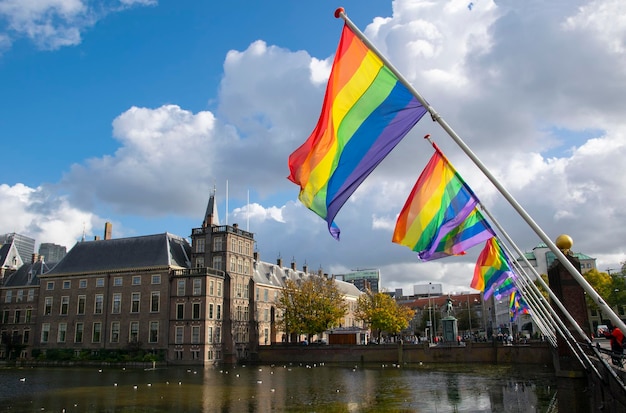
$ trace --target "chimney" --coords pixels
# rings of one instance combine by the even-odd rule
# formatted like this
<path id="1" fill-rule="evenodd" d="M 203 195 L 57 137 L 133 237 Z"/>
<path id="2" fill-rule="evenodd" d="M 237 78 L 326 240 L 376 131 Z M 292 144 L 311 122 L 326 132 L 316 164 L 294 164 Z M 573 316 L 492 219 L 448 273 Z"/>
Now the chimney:
<path id="1" fill-rule="evenodd" d="M 291 265 L 291 269 L 295 271 L 296 271 L 296 264 L 295 260 L 292 260 Z"/>
<path id="2" fill-rule="evenodd" d="M 304 263 L 302 271 L 306 274 L 308 273 L 308 266 L 309 265 L 305 264 Z"/>
<path id="3" fill-rule="evenodd" d="M 99 235 L 95 235 L 94 237 L 94 241 L 98 241 L 100 240 L 100 236 Z"/>
<path id="4" fill-rule="evenodd" d="M 33 264 L 37 262 L 38 260 L 39 262 L 39 254 L 35 253 L 33 253 L 31 259 L 32 257 L 31 262 L 31 264 Z"/>
<path id="5" fill-rule="evenodd" d="M 283 267 L 282 258 L 279 257 L 277 260 L 277 265 L 280 269 L 281 268 Z"/>
<path id="6" fill-rule="evenodd" d="M 111 239 L 112 227 L 112 223 L 107 221 L 105 224 L 104 235 L 104 240 L 109 240 Z"/>
<path id="7" fill-rule="evenodd" d="M 259 252 L 258 251 L 254 251 L 256 252 L 253 252 L 253 257 L 254 261 L 257 261 L 258 262 L 260 258 Z"/>

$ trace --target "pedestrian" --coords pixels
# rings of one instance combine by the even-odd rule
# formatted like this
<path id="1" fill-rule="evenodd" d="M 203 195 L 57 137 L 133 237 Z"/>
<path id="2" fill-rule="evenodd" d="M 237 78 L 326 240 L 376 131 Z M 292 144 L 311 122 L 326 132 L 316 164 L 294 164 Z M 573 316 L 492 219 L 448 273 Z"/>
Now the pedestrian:
<path id="1" fill-rule="evenodd" d="M 622 366 L 623 348 L 624 335 L 618 327 L 614 327 L 610 332 L 608 329 L 604 330 L 604 337 L 610 339 L 611 355 L 612 363 L 617 366 Z"/>

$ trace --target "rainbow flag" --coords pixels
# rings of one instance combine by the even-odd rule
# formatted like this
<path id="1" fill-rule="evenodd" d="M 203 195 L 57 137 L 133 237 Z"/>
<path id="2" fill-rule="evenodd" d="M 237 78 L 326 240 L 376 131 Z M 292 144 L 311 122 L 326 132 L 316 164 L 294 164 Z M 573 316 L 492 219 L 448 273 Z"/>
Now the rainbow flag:
<path id="1" fill-rule="evenodd" d="M 511 321 L 515 321 L 516 318 L 521 314 L 529 314 L 529 307 L 525 301 L 521 296 L 517 290 L 511 292 L 510 296 L 509 305 L 509 309 L 511 317 Z"/>
<path id="2" fill-rule="evenodd" d="M 364 180 L 421 118 L 427 111 L 413 95 L 383 63 L 381 59 L 362 42 L 348 26 L 344 25 L 328 83 L 319 120 L 311 135 L 301 146 L 290 155 L 288 163 L 290 171 L 288 179 L 300 186 L 299 200 L 308 208 L 327 221 L 330 233 L 338 240 L 340 232 L 333 220 L 341 207 Z"/>
<path id="3" fill-rule="evenodd" d="M 473 288 L 482 291 L 485 299 L 489 298 L 492 294 L 496 293 L 500 296 L 512 291 L 515 287 L 513 280 L 514 275 L 510 267 L 508 259 L 498 242 L 495 236 L 488 240 L 479 256 L 475 267 L 473 280 L 470 285 Z"/>
<path id="4" fill-rule="evenodd" d="M 406 246 L 417 252 L 421 260 L 428 261 L 452 255 L 463 255 L 467 249 L 495 236 L 492 229 L 477 208 L 478 200 L 474 193 L 458 174 L 454 168 L 434 143 L 435 152 L 414 186 L 397 220 L 392 242 Z"/>

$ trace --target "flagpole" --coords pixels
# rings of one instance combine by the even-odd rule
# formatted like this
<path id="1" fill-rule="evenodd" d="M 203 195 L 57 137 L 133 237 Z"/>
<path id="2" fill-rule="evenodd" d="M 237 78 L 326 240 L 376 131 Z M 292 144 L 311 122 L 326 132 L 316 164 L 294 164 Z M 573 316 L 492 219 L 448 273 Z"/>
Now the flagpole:
<path id="1" fill-rule="evenodd" d="M 492 183 L 518 213 L 555 255 L 572 276 L 598 306 L 600 310 L 607 314 L 615 326 L 626 332 L 626 325 L 613 311 L 604 300 L 582 276 L 562 252 L 514 198 L 499 182 L 460 137 L 406 79 L 384 56 L 346 15 L 344 8 L 337 8 L 334 14 L 336 18 L 342 18 L 358 38 L 364 42 L 366 46 L 380 58 L 387 67 L 424 107 L 430 114 L 433 120 L 439 124 Z"/>
<path id="2" fill-rule="evenodd" d="M 480 204 L 481 208 L 493 223 L 504 238 L 513 248 L 532 272 L 540 284 L 547 292 L 550 298 L 555 304 L 573 327 L 584 340 L 598 358 L 608 367 L 608 363 L 601 356 L 599 352 L 593 345 L 593 343 L 573 317 L 541 277 L 509 235 L 500 224 L 493 216 L 487 208 Z M 578 350 L 583 354 L 589 365 L 600 378 L 601 376 L 595 366 L 589 359 L 553 308 L 548 304 L 544 303 L 545 300 L 526 272 L 516 261 L 516 263 L 522 271 L 517 270 L 523 275 L 521 278 L 530 285 L 530 288 L 537 297 L 529 293 L 538 304 L 543 311 L 547 311 L 556 324 L 563 338 L 572 340 Z M 568 345 L 584 367 L 585 366 L 580 359 L 569 341 L 567 341 Z M 508 250 L 507 244 L 502 246 Z M 620 378 L 619 382 L 624 386 Z M 614 371 L 612 375 L 616 376 Z"/>

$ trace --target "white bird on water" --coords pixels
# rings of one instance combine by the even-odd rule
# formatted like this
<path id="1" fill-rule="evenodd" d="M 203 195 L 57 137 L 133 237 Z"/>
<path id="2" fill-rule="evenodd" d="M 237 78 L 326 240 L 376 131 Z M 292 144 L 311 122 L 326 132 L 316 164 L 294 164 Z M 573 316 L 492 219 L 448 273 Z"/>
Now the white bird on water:
<path id="1" fill-rule="evenodd" d="M 26 378 L 21 378 L 19 379 L 21 382 L 25 382 L 26 380 Z"/>

